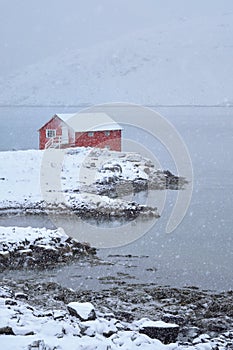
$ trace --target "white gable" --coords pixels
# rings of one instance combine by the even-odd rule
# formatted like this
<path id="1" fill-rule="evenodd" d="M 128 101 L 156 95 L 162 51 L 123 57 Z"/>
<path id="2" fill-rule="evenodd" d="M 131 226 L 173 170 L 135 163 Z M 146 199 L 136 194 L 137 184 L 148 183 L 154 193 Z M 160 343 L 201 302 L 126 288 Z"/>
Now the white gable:
<path id="1" fill-rule="evenodd" d="M 122 127 L 118 124 L 109 116 L 105 113 L 77 113 L 73 114 L 55 114 L 68 125 L 76 132 L 96 131 L 113 130 L 122 130 Z"/>

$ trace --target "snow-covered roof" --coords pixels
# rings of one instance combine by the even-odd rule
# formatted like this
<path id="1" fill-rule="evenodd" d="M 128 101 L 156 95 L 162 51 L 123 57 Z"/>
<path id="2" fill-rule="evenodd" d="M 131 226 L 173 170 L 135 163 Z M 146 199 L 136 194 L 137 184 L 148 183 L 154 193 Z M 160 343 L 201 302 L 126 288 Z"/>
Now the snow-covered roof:
<path id="1" fill-rule="evenodd" d="M 56 117 L 57 116 L 73 129 L 74 131 L 79 132 L 92 131 L 115 130 L 122 130 L 122 127 L 117 123 L 108 115 L 105 113 L 77 113 L 73 114 L 56 114 Z"/>

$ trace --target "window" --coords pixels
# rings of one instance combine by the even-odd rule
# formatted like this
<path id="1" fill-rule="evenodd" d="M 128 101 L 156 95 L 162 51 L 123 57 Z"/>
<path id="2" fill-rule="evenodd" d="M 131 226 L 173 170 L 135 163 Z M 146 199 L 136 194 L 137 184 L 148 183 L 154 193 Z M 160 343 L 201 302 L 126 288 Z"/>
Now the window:
<path id="1" fill-rule="evenodd" d="M 110 136 L 110 131 L 105 131 L 105 136 Z"/>
<path id="2" fill-rule="evenodd" d="M 94 132 L 88 132 L 88 136 L 91 137 L 95 136 L 94 135 Z"/>
<path id="3" fill-rule="evenodd" d="M 56 130 L 54 129 L 46 129 L 46 138 L 51 138 L 56 137 Z"/>

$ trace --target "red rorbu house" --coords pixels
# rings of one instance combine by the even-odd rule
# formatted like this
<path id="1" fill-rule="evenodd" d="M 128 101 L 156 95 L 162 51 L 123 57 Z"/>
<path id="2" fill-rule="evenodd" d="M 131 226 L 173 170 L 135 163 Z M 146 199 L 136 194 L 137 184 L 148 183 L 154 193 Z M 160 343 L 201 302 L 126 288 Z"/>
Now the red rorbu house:
<path id="1" fill-rule="evenodd" d="M 86 147 L 107 148 L 116 151 L 121 151 L 121 137 L 122 129 L 120 125 L 115 122 L 112 118 L 105 113 L 77 113 L 73 114 L 56 114 L 44 125 L 39 130 L 39 149 L 56 148 L 81 147 Z"/>

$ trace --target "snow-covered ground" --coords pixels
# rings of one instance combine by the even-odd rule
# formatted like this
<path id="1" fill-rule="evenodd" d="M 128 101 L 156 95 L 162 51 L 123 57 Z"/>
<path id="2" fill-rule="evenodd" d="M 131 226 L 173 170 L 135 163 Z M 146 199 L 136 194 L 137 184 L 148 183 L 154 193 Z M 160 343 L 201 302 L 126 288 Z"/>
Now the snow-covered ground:
<path id="1" fill-rule="evenodd" d="M 23 242 L 26 242 L 27 246 L 33 245 L 38 242 L 46 247 L 50 247 L 54 245 L 56 241 L 60 243 L 64 244 L 67 239 L 69 238 L 62 228 L 56 230 L 52 230 L 44 228 L 36 229 L 38 228 L 24 227 L 0 227 L 0 243 L 1 251 L 7 250 L 8 252 L 13 251 L 23 245 Z"/>
<path id="2" fill-rule="evenodd" d="M 113 182 L 119 180 L 126 185 L 125 189 L 133 190 L 132 185 L 133 182 L 149 182 L 162 189 L 166 188 L 166 183 L 167 175 L 160 171 L 155 169 L 151 161 L 137 154 L 129 153 L 112 152 L 105 150 L 82 148 L 74 148 L 76 149 L 39 151 L 35 150 L 8 152 L 0 152 L 0 162 L 4 165 L 1 169 L 0 174 L 0 191 L 1 195 L 0 204 L 0 209 L 9 213 L 16 213 L 20 211 L 27 213 L 39 213 L 46 210 L 66 213 L 70 213 L 75 210 L 88 212 L 93 210 L 108 216 L 119 216 L 124 215 L 125 211 L 143 211 L 147 210 L 150 214 L 158 216 L 156 209 L 148 208 L 142 205 L 118 198 L 110 198 L 105 195 L 100 196 L 104 187 L 107 191 Z"/>

